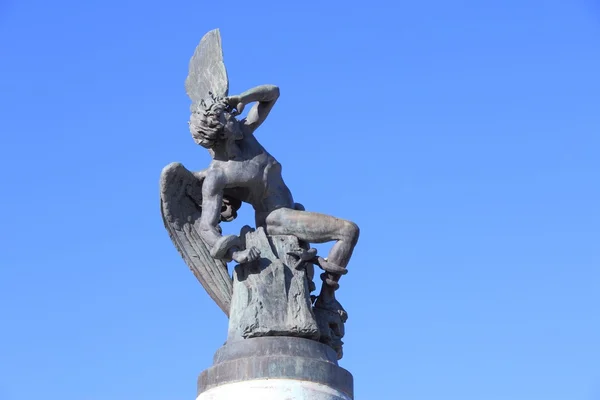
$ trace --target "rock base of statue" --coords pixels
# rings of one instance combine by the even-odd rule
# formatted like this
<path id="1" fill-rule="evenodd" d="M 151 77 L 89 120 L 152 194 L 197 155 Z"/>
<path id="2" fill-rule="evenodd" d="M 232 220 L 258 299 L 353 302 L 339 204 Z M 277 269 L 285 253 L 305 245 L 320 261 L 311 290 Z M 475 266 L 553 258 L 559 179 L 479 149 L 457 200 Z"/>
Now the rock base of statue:
<path id="1" fill-rule="evenodd" d="M 291 336 L 319 340 L 320 336 L 318 324 L 313 313 L 310 295 L 312 280 L 311 271 L 306 270 L 313 265 L 301 264 L 296 269 L 297 260 L 287 253 L 296 253 L 305 249 L 295 236 L 267 236 L 262 227 L 255 230 L 244 226 L 240 235 L 246 248 L 254 247 L 260 250 L 261 254 L 260 258 L 254 262 L 235 266 L 233 274 L 233 291 L 230 312 L 229 328 L 227 342 L 231 343 L 238 340 L 267 336 Z"/>
<path id="2" fill-rule="evenodd" d="M 263 228 L 253 229 L 247 226 L 242 229 L 240 236 L 245 248 L 254 247 L 260 250 L 261 254 L 260 258 L 254 262 L 238 265 L 234 268 L 232 297 L 229 316 L 228 343 L 253 338 L 271 336 L 299 337 L 316 340 L 328 345 L 336 351 L 339 360 L 342 356 L 342 338 L 344 334 L 345 312 L 337 301 L 328 309 L 313 307 L 311 293 L 316 289 L 313 281 L 314 266 L 311 262 L 303 261 L 302 257 L 310 254 L 314 258 L 317 250 L 310 250 L 306 243 L 301 242 L 294 236 L 277 235 L 273 236 L 266 235 Z"/>
<path id="3" fill-rule="evenodd" d="M 198 382 L 198 393 L 197 400 L 229 400 L 234 399 L 257 400 L 353 400 L 353 377 L 348 371 L 338 366 L 336 352 L 330 347 L 316 341 L 297 337 L 259 337 L 226 344 L 215 353 L 213 366 L 201 373 Z"/>

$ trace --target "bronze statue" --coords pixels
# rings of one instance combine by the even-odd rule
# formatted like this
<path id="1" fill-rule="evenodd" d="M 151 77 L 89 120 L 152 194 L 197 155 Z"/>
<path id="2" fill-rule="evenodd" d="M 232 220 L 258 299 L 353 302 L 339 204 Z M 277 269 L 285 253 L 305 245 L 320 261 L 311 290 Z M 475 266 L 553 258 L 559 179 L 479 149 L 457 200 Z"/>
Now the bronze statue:
<path id="1" fill-rule="evenodd" d="M 258 86 L 239 95 L 228 96 L 228 79 L 223 62 L 219 30 L 214 30 L 205 35 L 190 62 L 190 72 L 186 81 L 186 90 L 192 102 L 189 128 L 196 143 L 209 150 L 212 160 L 207 169 L 192 173 L 176 162 L 164 168 L 161 180 L 161 208 L 165 225 L 182 256 L 210 295 L 228 316 L 231 303 L 232 285 L 226 262 L 234 261 L 242 267 L 257 262 L 261 257 L 261 250 L 256 246 L 246 246 L 243 235 L 222 235 L 220 221 L 230 221 L 235 217 L 242 202 L 251 204 L 255 211 L 256 229 L 262 228 L 268 237 L 296 237 L 298 249 L 289 253 L 299 265 L 316 264 L 324 270 L 322 287 L 318 297 L 309 298 L 315 309 L 338 313 L 342 326 L 348 316 L 334 297 L 340 276 L 344 274 L 359 236 L 359 227 L 354 223 L 327 215 L 306 211 L 302 205 L 294 202 L 291 192 L 283 180 L 281 164 L 262 147 L 255 135 L 255 131 L 266 119 L 278 99 L 280 92 L 277 86 L 267 85 Z M 307 243 L 321 243 L 335 241 L 327 258 L 317 257 L 315 249 L 308 249 Z M 236 119 L 250 103 L 254 103 L 245 118 Z M 309 291 L 314 288 L 311 271 L 304 279 L 309 280 Z M 331 341 L 331 332 L 325 335 L 321 332 L 321 341 Z M 339 340 L 343 335 L 343 325 L 340 332 L 333 333 Z M 338 350 L 341 358 L 341 339 Z"/>

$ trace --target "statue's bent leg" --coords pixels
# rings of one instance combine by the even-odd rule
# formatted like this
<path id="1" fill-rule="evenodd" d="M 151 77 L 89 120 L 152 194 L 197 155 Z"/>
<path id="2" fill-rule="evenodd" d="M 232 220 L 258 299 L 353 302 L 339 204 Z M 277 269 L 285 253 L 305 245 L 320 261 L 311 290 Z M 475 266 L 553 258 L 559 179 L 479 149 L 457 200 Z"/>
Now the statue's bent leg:
<path id="1" fill-rule="evenodd" d="M 328 254 L 328 260 L 332 263 L 345 268 L 349 261 L 359 236 L 359 228 L 355 223 L 323 214 L 285 208 L 281 208 L 271 212 L 265 219 L 267 233 L 271 235 L 293 235 L 304 241 L 311 243 L 322 243 L 337 240 Z M 333 297 L 334 287 L 323 287 L 322 294 Z M 338 282 L 340 275 L 328 273 L 328 279 Z"/>

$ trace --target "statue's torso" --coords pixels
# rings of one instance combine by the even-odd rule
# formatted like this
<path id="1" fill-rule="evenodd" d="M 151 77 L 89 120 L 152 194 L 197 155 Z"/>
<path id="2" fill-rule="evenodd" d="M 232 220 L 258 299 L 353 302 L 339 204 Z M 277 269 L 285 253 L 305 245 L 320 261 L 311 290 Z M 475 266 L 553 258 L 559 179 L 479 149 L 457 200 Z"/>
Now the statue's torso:
<path id="1" fill-rule="evenodd" d="M 224 172 L 227 181 L 226 188 L 233 190 L 241 201 L 251 204 L 257 212 L 268 212 L 281 207 L 288 207 L 293 208 L 293 201 L 292 194 L 282 178 L 281 165 L 275 158 L 264 149 L 252 134 L 246 136 L 241 140 L 236 142 L 241 152 L 241 157 L 237 160 L 221 161 L 213 160 L 213 168 L 217 168 Z"/>

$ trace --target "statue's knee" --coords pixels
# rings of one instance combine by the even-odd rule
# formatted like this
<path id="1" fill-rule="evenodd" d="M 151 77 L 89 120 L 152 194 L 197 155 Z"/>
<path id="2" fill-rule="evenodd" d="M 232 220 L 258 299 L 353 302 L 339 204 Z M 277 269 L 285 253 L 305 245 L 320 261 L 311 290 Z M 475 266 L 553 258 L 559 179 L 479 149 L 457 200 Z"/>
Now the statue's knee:
<path id="1" fill-rule="evenodd" d="M 358 240 L 360 232 L 360 230 L 357 224 L 353 222 L 347 221 L 344 225 L 344 235 L 351 243 L 355 244 Z"/>

